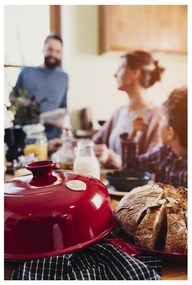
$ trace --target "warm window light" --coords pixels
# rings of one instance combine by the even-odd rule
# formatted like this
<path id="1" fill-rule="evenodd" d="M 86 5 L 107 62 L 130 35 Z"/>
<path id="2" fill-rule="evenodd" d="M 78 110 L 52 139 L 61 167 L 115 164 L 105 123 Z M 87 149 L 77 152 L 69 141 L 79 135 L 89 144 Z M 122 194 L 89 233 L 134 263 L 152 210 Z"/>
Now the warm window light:
<path id="1" fill-rule="evenodd" d="M 43 44 L 46 37 L 50 31 L 50 24 L 49 5 L 26 5 L 28 6 L 22 5 L 16 6 L 5 6 L 4 13 L 5 48 L 5 64 L 30 65 L 39 65 L 42 61 L 43 58 L 42 55 Z"/>
<path id="2" fill-rule="evenodd" d="M 15 85 L 17 79 L 22 66 L 29 65 L 36 66 L 40 65 L 43 61 L 43 53 L 42 53 L 44 41 L 46 37 L 50 32 L 50 16 L 49 5 L 22 5 L 16 6 L 13 5 L 9 6 L 4 6 L 4 64 L 10 66 L 4 68 L 4 102 L 7 107 L 9 104 L 9 95 L 12 89 Z M 12 118 L 11 118 L 9 113 L 5 109 L 4 123 L 4 127 L 10 127 Z"/>

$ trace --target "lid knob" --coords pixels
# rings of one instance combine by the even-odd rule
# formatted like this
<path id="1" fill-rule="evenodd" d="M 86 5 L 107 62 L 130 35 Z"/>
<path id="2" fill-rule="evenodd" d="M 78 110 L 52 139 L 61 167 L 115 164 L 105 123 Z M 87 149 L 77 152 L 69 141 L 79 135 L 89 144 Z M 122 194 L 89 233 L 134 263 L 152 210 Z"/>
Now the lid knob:
<path id="1" fill-rule="evenodd" d="M 32 180 L 30 182 L 31 185 L 36 186 L 44 186 L 49 185 L 55 182 L 57 179 L 56 177 L 52 175 L 52 171 L 55 166 L 56 166 L 56 162 L 55 162 L 51 160 L 45 160 L 41 161 L 38 161 L 29 163 L 26 165 L 26 169 L 30 170 L 32 172 L 33 176 Z"/>

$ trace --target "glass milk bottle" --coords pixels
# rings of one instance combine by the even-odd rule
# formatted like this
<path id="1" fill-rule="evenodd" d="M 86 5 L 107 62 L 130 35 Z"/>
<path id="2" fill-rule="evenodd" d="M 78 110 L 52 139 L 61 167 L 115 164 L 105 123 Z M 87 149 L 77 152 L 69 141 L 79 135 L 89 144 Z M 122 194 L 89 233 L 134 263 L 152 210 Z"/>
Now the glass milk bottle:
<path id="1" fill-rule="evenodd" d="M 85 140 L 80 140 L 77 145 L 77 154 L 74 162 L 73 169 L 73 170 L 78 172 L 82 174 L 85 174 L 90 175 L 98 179 L 100 179 L 100 166 L 99 162 L 96 157 L 93 148 L 93 143 L 92 141 L 88 139 L 83 139 Z"/>

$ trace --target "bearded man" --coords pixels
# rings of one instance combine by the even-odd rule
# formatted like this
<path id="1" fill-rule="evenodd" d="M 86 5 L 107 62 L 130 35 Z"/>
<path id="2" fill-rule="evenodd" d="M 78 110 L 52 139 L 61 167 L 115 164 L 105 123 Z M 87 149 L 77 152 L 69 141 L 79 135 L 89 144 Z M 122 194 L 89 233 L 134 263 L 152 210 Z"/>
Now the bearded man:
<path id="1" fill-rule="evenodd" d="M 40 110 L 44 125 L 48 141 L 49 140 L 59 136 L 61 132 L 64 113 L 67 108 L 68 75 L 62 70 L 61 65 L 62 51 L 63 41 L 59 34 L 51 33 L 45 40 L 43 49 L 44 59 L 44 63 L 39 66 L 27 66 L 23 68 L 18 77 L 15 87 L 15 93 L 17 96 L 19 88 L 22 88 L 27 91 L 30 100 L 34 98 L 40 102 Z M 30 52 L 33 52 L 32 48 Z M 52 117 L 55 116 L 55 119 Z"/>

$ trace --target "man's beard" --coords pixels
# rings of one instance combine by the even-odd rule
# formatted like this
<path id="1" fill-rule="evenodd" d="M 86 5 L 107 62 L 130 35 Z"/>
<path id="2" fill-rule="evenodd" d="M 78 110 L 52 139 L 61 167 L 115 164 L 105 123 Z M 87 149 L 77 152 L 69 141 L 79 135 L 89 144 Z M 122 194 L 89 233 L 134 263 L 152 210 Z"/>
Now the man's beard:
<path id="1" fill-rule="evenodd" d="M 54 62 L 53 62 L 49 60 L 53 58 L 54 57 L 48 56 L 46 57 L 44 57 L 44 62 L 45 66 L 49 69 L 54 69 L 56 67 L 61 66 L 61 61 L 55 58 L 54 58 Z"/>

